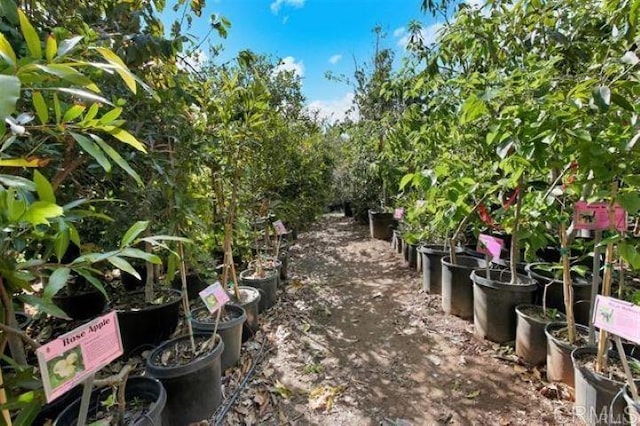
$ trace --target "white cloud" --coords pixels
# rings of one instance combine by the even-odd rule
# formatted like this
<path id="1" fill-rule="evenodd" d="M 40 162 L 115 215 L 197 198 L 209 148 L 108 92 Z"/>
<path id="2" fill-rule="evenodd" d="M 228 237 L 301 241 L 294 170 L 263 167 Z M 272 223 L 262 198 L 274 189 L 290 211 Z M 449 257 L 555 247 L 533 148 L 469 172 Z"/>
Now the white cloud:
<path id="1" fill-rule="evenodd" d="M 425 28 L 420 30 L 420 36 L 422 40 L 423 45 L 428 46 L 434 43 L 438 34 L 438 31 L 443 27 L 443 23 L 434 23 Z M 405 33 L 397 42 L 398 46 L 402 47 L 406 49 L 411 36 L 409 33 Z"/>
<path id="2" fill-rule="evenodd" d="M 359 119 L 359 114 L 354 104 L 354 94 L 348 91 L 342 98 L 331 100 L 316 100 L 311 102 L 307 107 L 308 112 L 313 115 L 316 115 L 318 119 L 325 120 L 330 123 L 334 123 L 338 121 L 342 121 L 347 118 L 356 121 Z"/>
<path id="3" fill-rule="evenodd" d="M 288 56 L 280 60 L 282 61 L 275 67 L 274 72 L 276 75 L 282 72 L 290 71 L 299 77 L 303 77 L 304 75 L 305 69 L 303 61 L 296 62 L 294 57 Z"/>
<path id="4" fill-rule="evenodd" d="M 393 33 L 393 35 L 395 38 L 402 37 L 404 34 L 405 36 L 406 31 L 405 27 L 400 27 L 396 29 L 395 29 Z"/>
<path id="5" fill-rule="evenodd" d="M 283 5 L 292 6 L 290 7 L 300 8 L 304 6 L 305 0 L 275 0 L 270 4 L 270 8 L 273 14 L 278 14 Z"/>
<path id="6" fill-rule="evenodd" d="M 205 63 L 209 60 L 208 55 L 203 51 L 198 49 L 192 53 L 188 56 L 183 57 L 178 59 L 177 64 L 176 64 L 179 69 L 189 71 L 200 71 Z"/>
<path id="7" fill-rule="evenodd" d="M 343 57 L 343 55 L 341 54 L 334 54 L 336 55 L 332 55 L 329 59 L 329 62 L 332 64 L 337 64 Z"/>

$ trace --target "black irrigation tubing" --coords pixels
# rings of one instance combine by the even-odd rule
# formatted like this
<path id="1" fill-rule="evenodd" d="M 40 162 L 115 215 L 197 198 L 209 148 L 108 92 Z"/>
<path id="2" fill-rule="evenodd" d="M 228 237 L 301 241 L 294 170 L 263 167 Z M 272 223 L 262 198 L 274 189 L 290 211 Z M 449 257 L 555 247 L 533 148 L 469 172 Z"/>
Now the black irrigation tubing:
<path id="1" fill-rule="evenodd" d="M 243 380 L 231 396 L 219 410 L 220 412 L 216 415 L 215 420 L 215 425 L 220 426 L 225 417 L 235 402 L 235 401 L 248 382 L 261 359 L 263 354 L 266 341 L 266 336 L 264 333 L 263 336 L 260 350 L 255 358 L 252 366 Z"/>

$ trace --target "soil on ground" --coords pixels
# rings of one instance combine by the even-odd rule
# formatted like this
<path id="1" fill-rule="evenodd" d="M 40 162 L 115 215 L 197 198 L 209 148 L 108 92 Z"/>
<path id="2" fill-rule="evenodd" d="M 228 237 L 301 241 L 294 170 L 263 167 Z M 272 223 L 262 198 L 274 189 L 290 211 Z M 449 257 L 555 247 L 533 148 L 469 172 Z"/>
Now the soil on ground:
<path id="1" fill-rule="evenodd" d="M 259 358 L 252 376 L 221 423 L 225 424 L 368 425 L 432 425 L 436 424 L 479 425 L 533 425 L 574 423 L 567 390 L 558 385 L 546 383 L 544 367 L 530 368 L 520 364 L 509 346 L 500 346 L 474 337 L 473 323 L 442 313 L 440 296 L 421 293 L 421 275 L 403 264 L 402 255 L 395 253 L 388 242 L 370 239 L 367 227 L 335 214 L 326 216 L 292 245 L 289 279 L 279 294 L 279 303 L 261 316 L 261 331 L 245 345 L 239 367 L 223 383 L 224 397 L 229 398 L 253 363 L 252 357 Z"/>

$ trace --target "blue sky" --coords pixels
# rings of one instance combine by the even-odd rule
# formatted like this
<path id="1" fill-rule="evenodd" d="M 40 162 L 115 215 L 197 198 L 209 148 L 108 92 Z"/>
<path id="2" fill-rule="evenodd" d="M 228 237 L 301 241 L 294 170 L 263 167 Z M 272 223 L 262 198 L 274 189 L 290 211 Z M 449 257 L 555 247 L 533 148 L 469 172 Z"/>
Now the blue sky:
<path id="1" fill-rule="evenodd" d="M 413 18 L 421 21 L 427 33 L 427 38 L 433 39 L 437 25 L 431 16 L 420 11 L 420 0 L 207 0 L 206 10 L 200 20 L 194 23 L 190 33 L 201 38 L 207 33 L 209 15 L 219 13 L 231 21 L 231 27 L 227 40 L 212 36 L 210 43 L 223 45 L 225 51 L 216 62 L 223 62 L 235 56 L 240 50 L 249 49 L 257 53 L 273 55 L 276 60 L 282 59 L 287 68 L 296 70 L 302 77 L 303 92 L 309 105 L 315 109 L 320 109 L 324 115 L 340 115 L 350 102 L 353 90 L 350 86 L 325 79 L 326 70 L 352 77 L 354 69 L 354 58 L 360 65 L 370 59 L 374 50 L 373 26 L 380 25 L 387 34 L 382 46 L 395 49 L 398 59 L 405 53 L 402 44 L 406 26 Z M 166 13 L 167 24 L 176 16 L 172 13 Z"/>

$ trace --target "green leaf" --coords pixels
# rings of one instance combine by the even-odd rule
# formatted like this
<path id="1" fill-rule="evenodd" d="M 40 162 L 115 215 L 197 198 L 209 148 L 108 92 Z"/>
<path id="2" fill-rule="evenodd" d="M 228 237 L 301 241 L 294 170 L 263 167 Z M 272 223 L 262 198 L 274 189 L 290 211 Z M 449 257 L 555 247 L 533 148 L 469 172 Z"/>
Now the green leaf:
<path id="1" fill-rule="evenodd" d="M 20 219 L 34 225 L 38 225 L 43 224 L 48 225 L 49 223 L 48 219 L 62 216 L 64 212 L 62 207 L 50 202 L 42 201 L 38 201 L 31 204 L 27 210 Z"/>
<path id="2" fill-rule="evenodd" d="M 102 150 L 92 141 L 88 138 L 83 135 L 72 132 L 69 132 L 73 138 L 82 148 L 85 151 L 93 157 L 102 167 L 108 174 L 111 170 L 111 164 L 104 154 Z"/>
<path id="3" fill-rule="evenodd" d="M 124 259 L 117 256 L 113 256 L 106 259 L 117 268 L 130 274 L 137 278 L 139 280 L 141 280 L 141 277 L 132 265 Z"/>
<path id="4" fill-rule="evenodd" d="M 70 234 L 68 229 L 64 229 L 66 230 L 59 231 L 56 235 L 54 242 L 54 250 L 59 263 L 60 263 L 68 248 L 70 243 Z"/>
<path id="5" fill-rule="evenodd" d="M 46 41 L 45 54 L 46 60 L 50 63 L 54 58 L 56 54 L 57 48 L 57 42 L 55 38 L 51 33 L 47 37 Z"/>
<path id="6" fill-rule="evenodd" d="M 2 174 L 4 175 L 0 175 L 0 184 L 7 187 L 13 187 L 23 189 L 32 192 L 36 190 L 35 184 L 30 180 L 23 178 L 19 176 L 10 175 L 6 175 Z"/>
<path id="7" fill-rule="evenodd" d="M 16 55 L 13 49 L 10 44 L 2 33 L 0 33 L 0 57 L 4 59 L 9 65 L 15 67 L 17 63 Z"/>
<path id="8" fill-rule="evenodd" d="M 66 111 L 63 117 L 62 121 L 66 123 L 71 122 L 82 114 L 86 108 L 85 106 L 76 104 L 77 105 L 74 105 Z"/>
<path id="9" fill-rule="evenodd" d="M 16 4 L 14 0 L 0 0 L 0 11 L 5 18 L 13 25 L 17 26 L 19 23 L 18 9 Z"/>
<path id="10" fill-rule="evenodd" d="M 627 99 L 617 93 L 612 93 L 611 96 L 611 101 L 615 104 L 626 110 L 631 112 L 635 112 L 635 109 L 631 103 L 627 101 Z"/>
<path id="11" fill-rule="evenodd" d="M 77 230 L 73 225 L 69 224 L 67 224 L 69 233 L 70 240 L 79 247 L 81 246 L 81 243 L 78 231 Z"/>
<path id="12" fill-rule="evenodd" d="M 65 286 L 69 279 L 71 271 L 69 268 L 63 267 L 55 270 L 50 276 L 47 283 L 44 288 L 43 294 L 43 298 L 48 301 L 51 301 L 54 296 Z"/>
<path id="13" fill-rule="evenodd" d="M 80 89 L 70 88 L 55 88 L 54 90 L 73 95 L 87 100 L 104 103 L 110 105 L 114 105 L 104 97 L 95 94 L 95 93 Z"/>
<path id="14" fill-rule="evenodd" d="M 54 111 L 56 119 L 56 124 L 60 124 L 61 122 L 62 115 L 61 111 L 61 107 L 59 99 L 56 93 L 53 94 L 54 107 Z"/>
<path id="15" fill-rule="evenodd" d="M 18 77 L 6 75 L 0 75 L 0 121 L 4 122 L 6 117 L 10 116 L 15 110 L 17 102 L 20 96 L 21 83 Z"/>
<path id="16" fill-rule="evenodd" d="M 109 124 L 118 118 L 122 112 L 122 108 L 118 107 L 116 107 L 102 116 L 99 121 L 103 124 Z"/>
<path id="17" fill-rule="evenodd" d="M 74 68 L 70 66 L 62 64 L 50 64 L 46 65 L 37 65 L 38 68 L 47 73 L 81 86 L 90 86 L 92 83 L 90 79 L 86 76 Z"/>
<path id="18" fill-rule="evenodd" d="M 22 10 L 18 9 L 21 30 L 25 39 L 31 57 L 35 59 L 42 59 L 42 52 L 40 40 L 35 30 Z"/>
<path id="19" fill-rule="evenodd" d="M 90 273 L 83 269 L 74 270 L 83 277 L 93 286 L 103 294 L 108 301 L 109 297 L 104 287 L 100 281 Z"/>
<path id="20" fill-rule="evenodd" d="M 640 194 L 635 191 L 633 192 L 628 192 L 622 193 L 618 195 L 617 200 L 624 209 L 631 215 L 635 215 L 640 209 Z"/>
<path id="21" fill-rule="evenodd" d="M 634 147 L 640 137 L 640 131 L 633 136 L 627 144 L 625 148 L 626 151 L 631 151 Z"/>
<path id="22" fill-rule="evenodd" d="M 631 244 L 625 242 L 618 245 L 618 251 L 621 257 L 630 265 L 631 265 L 634 270 L 640 269 L 640 254 L 635 246 Z"/>
<path id="23" fill-rule="evenodd" d="M 133 177 L 139 186 L 143 186 L 143 183 L 139 175 L 135 172 L 121 155 L 99 137 L 95 135 L 90 135 L 94 140 L 102 149 L 115 163 L 132 177 Z"/>
<path id="24" fill-rule="evenodd" d="M 125 143 L 142 152 L 147 153 L 147 151 L 144 145 L 138 141 L 135 137 L 125 130 L 120 128 L 113 128 L 106 131 L 120 141 Z"/>
<path id="25" fill-rule="evenodd" d="M 56 317 L 68 320 L 72 320 L 68 315 L 52 302 L 44 299 L 40 297 L 33 295 L 23 294 L 18 297 L 18 299 L 30 305 L 36 307 L 40 311 L 50 315 Z"/>
<path id="26" fill-rule="evenodd" d="M 33 104 L 37 115 L 41 123 L 42 124 L 46 124 L 49 119 L 48 108 L 44 99 L 40 91 L 34 91 L 32 97 Z"/>
<path id="27" fill-rule="evenodd" d="M 151 263 L 161 265 L 162 261 L 159 256 L 134 248 L 127 247 L 129 248 L 125 248 L 120 252 L 123 256 L 135 258 L 144 260 Z"/>
<path id="28" fill-rule="evenodd" d="M 106 61 L 115 66 L 116 71 L 120 76 L 131 91 L 135 94 L 137 89 L 136 80 L 125 64 L 120 57 L 110 50 L 105 48 L 96 48 L 97 51 L 103 56 Z"/>
<path id="29" fill-rule="evenodd" d="M 82 36 L 76 36 L 69 39 L 62 41 L 58 47 L 57 54 L 58 57 L 61 57 L 65 55 L 71 51 L 83 38 Z"/>
<path id="30" fill-rule="evenodd" d="M 149 224 L 149 221 L 138 221 L 128 229 L 121 239 L 121 245 L 120 243 L 121 248 L 127 246 L 133 242 L 139 234 L 146 230 Z"/>
<path id="31" fill-rule="evenodd" d="M 36 169 L 34 172 L 34 182 L 36 186 L 36 190 L 41 201 L 45 201 L 56 204 L 56 199 L 54 193 L 53 188 L 47 179 Z"/>
<path id="32" fill-rule="evenodd" d="M 411 182 L 414 176 L 414 174 L 412 173 L 411 173 L 404 175 L 400 182 L 399 189 L 402 191 L 409 182 Z"/>

